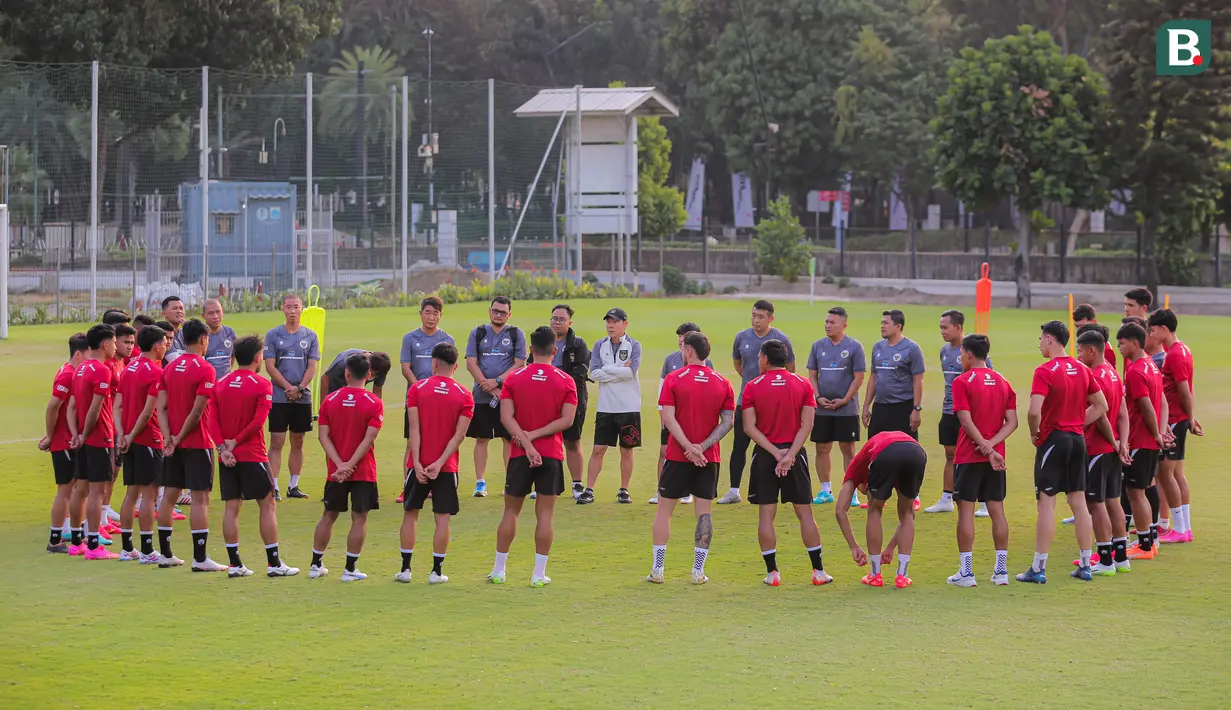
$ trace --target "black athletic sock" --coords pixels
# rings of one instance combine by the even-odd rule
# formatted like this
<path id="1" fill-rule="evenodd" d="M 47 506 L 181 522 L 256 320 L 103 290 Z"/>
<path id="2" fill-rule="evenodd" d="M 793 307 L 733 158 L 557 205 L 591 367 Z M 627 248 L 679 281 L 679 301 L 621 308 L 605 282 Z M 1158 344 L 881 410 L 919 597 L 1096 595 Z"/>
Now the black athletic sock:
<path id="1" fill-rule="evenodd" d="M 323 566 L 323 552 L 317 552 L 314 550 L 312 554 L 311 566 L 319 567 Z"/>
<path id="2" fill-rule="evenodd" d="M 407 550 L 403 549 L 401 552 L 402 564 L 401 571 L 404 572 L 410 570 L 413 553 L 413 549 Z"/>
<path id="3" fill-rule="evenodd" d="M 437 575 L 442 575 L 442 566 L 445 559 L 445 554 L 441 554 L 433 553 L 433 568 L 432 572 Z"/>
<path id="4" fill-rule="evenodd" d="M 193 530 L 191 533 L 193 549 L 193 558 L 196 563 L 203 563 L 207 558 L 207 542 L 209 532 L 207 528 L 202 530 Z"/>
<path id="5" fill-rule="evenodd" d="M 1157 525 L 1160 515 L 1160 499 L 1157 487 L 1156 485 L 1152 485 L 1144 491 L 1151 508 L 1151 521 Z"/>
<path id="6" fill-rule="evenodd" d="M 99 534 L 91 532 L 87 536 L 87 546 L 90 551 L 95 550 L 99 545 Z"/>
<path id="7" fill-rule="evenodd" d="M 767 573 L 771 573 L 777 570 L 776 557 L 776 549 L 767 552 L 763 552 L 763 559 L 766 565 Z"/>
<path id="8" fill-rule="evenodd" d="M 266 545 L 267 565 L 270 567 L 280 567 L 282 563 L 281 563 L 279 555 L 279 547 L 277 543 Z"/>
<path id="9" fill-rule="evenodd" d="M 1153 545 L 1158 545 L 1159 529 L 1159 525 L 1156 523 L 1150 525 L 1149 533 L 1151 537 L 1151 541 Z"/>
<path id="10" fill-rule="evenodd" d="M 1127 538 L 1116 538 L 1113 540 L 1114 558 L 1114 562 L 1123 562 L 1127 561 Z"/>
<path id="11" fill-rule="evenodd" d="M 243 566 L 238 550 L 238 543 L 234 544 L 226 544 L 226 548 L 230 567 L 239 567 Z"/>
<path id="12" fill-rule="evenodd" d="M 345 567 L 346 571 L 353 572 L 355 571 L 355 566 L 359 555 L 346 552 L 346 560 Z"/>
<path id="13" fill-rule="evenodd" d="M 814 549 L 809 549 L 808 553 L 814 570 L 823 570 L 822 552 L 822 548 L 819 546 Z"/>
<path id="14" fill-rule="evenodd" d="M 1109 543 L 1098 543 L 1097 548 L 1098 552 L 1099 564 L 1103 566 L 1112 566 L 1114 561 L 1113 556 L 1113 545 Z"/>
<path id="15" fill-rule="evenodd" d="M 140 533 L 141 555 L 148 555 L 152 554 L 154 550 L 153 541 L 153 533 L 142 531 Z"/>
<path id="16" fill-rule="evenodd" d="M 131 529 L 121 529 L 122 550 L 126 552 L 133 552 L 132 539 L 132 533 Z"/>
<path id="17" fill-rule="evenodd" d="M 1139 531 L 1137 533 L 1139 546 L 1142 551 L 1150 551 L 1153 546 L 1152 538 L 1150 532 L 1143 533 Z"/>
<path id="18" fill-rule="evenodd" d="M 173 557 L 171 546 L 172 527 L 167 527 L 159 526 L 157 529 L 158 534 L 160 555 L 165 558 Z"/>
<path id="19" fill-rule="evenodd" d="M 70 544 L 74 546 L 78 546 L 82 544 L 82 535 L 83 537 L 82 529 L 79 527 L 70 529 Z"/>
<path id="20" fill-rule="evenodd" d="M 50 528 L 50 532 L 49 545 L 55 545 L 59 544 L 62 540 L 62 532 L 60 528 L 53 527 Z"/>

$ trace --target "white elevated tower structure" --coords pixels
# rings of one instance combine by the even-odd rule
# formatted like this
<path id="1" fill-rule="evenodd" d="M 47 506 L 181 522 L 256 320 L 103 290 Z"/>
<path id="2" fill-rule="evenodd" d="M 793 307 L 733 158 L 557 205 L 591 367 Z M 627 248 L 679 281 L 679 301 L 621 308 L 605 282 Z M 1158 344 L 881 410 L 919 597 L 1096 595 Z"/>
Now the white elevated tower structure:
<path id="1" fill-rule="evenodd" d="M 617 273 L 617 283 L 630 284 L 632 235 L 639 231 L 637 117 L 678 118 L 679 108 L 654 87 L 588 88 L 579 87 L 544 90 L 515 110 L 515 115 L 524 118 L 558 118 L 557 133 L 564 124 L 564 169 L 567 176 L 566 229 L 566 248 L 575 250 L 576 280 L 581 281 L 581 245 L 583 235 L 613 235 L 613 272 Z"/>

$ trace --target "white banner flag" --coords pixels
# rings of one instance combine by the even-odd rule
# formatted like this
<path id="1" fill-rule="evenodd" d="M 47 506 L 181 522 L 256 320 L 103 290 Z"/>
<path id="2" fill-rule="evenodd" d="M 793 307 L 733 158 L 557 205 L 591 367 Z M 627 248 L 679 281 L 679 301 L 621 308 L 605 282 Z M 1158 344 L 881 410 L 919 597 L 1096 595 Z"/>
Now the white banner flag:
<path id="1" fill-rule="evenodd" d="M 702 220 L 704 204 L 705 164 L 701 158 L 696 158 L 693 162 L 689 178 L 689 184 L 686 199 L 686 206 L 687 218 L 683 226 L 683 230 L 698 231 L 702 230 Z"/>
<path id="2" fill-rule="evenodd" d="M 755 226 L 752 187 L 752 183 L 750 177 L 743 173 L 734 173 L 731 175 L 732 183 L 734 214 L 734 224 L 736 228 L 751 228 Z"/>

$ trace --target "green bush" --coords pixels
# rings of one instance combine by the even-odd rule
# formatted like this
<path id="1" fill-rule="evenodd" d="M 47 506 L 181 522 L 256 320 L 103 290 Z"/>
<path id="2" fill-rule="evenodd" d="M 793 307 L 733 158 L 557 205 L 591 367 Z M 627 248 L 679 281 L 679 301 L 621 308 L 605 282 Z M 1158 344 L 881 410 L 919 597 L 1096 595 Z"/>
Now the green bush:
<path id="1" fill-rule="evenodd" d="M 759 222 L 756 227 L 757 236 L 754 240 L 757 262 L 762 272 L 768 275 L 777 275 L 792 283 L 798 280 L 800 275 L 807 272 L 809 261 L 812 255 L 810 247 L 806 239 L 806 232 L 792 212 L 789 198 L 784 195 L 770 203 L 769 216 Z"/>
<path id="2" fill-rule="evenodd" d="M 662 289 L 667 295 L 678 295 L 686 293 L 686 286 L 687 280 L 683 272 L 676 267 L 668 265 L 664 265 L 660 273 Z"/>
<path id="3" fill-rule="evenodd" d="M 723 295 L 727 295 L 734 294 L 739 292 L 739 287 L 732 285 L 730 285 L 723 288 L 721 292 Z"/>

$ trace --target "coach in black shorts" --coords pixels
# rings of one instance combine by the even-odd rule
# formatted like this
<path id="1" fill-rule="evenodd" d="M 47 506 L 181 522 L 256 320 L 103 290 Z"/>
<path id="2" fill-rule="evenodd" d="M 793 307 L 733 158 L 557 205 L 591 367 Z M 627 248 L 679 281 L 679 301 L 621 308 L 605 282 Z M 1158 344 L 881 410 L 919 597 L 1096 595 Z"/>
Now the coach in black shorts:
<path id="1" fill-rule="evenodd" d="M 584 462 L 580 442 L 587 412 L 588 396 L 587 386 L 591 354 L 584 339 L 577 336 L 571 326 L 574 310 L 567 304 L 559 304 L 553 308 L 550 318 L 550 327 L 556 337 L 556 352 L 551 363 L 572 377 L 577 389 L 578 403 L 573 425 L 562 433 L 565 448 L 566 460 L 573 486 L 573 496 L 575 500 L 583 491 L 582 474 Z"/>

